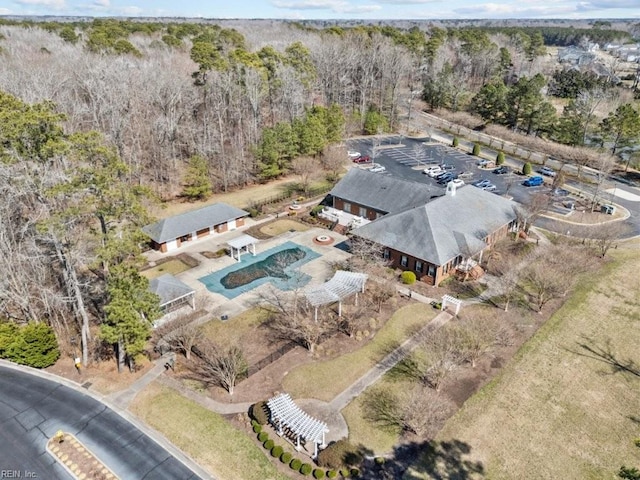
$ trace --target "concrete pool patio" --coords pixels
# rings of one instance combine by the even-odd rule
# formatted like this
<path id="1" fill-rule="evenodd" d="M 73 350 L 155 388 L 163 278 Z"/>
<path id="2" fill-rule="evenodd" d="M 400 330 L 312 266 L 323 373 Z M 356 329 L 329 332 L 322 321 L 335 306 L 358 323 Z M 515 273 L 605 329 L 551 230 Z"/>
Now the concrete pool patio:
<path id="1" fill-rule="evenodd" d="M 248 219 L 246 226 L 239 229 L 210 237 L 206 237 L 189 243 L 171 254 L 165 254 L 155 251 L 150 251 L 145 254 L 149 262 L 181 253 L 186 253 L 199 261 L 200 265 L 175 276 L 196 291 L 196 308 L 204 308 L 216 316 L 226 315 L 231 318 L 253 307 L 263 293 L 273 288 L 272 282 L 268 282 L 230 299 L 219 293 L 211 292 L 199 279 L 213 273 L 238 264 L 237 260 L 228 255 L 213 260 L 204 256 L 199 252 L 208 251 L 216 252 L 226 247 L 227 242 L 244 234 L 247 229 L 275 219 L 271 216 L 258 222 Z M 335 246 L 347 239 L 347 237 L 325 229 L 313 227 L 304 232 L 290 231 L 275 237 L 256 242 L 256 255 L 283 245 L 289 241 L 315 252 L 318 256 L 295 270 L 311 277 L 305 287 L 325 283 L 332 275 L 331 263 L 347 259 L 351 255 Z M 320 245 L 313 239 L 320 235 L 330 235 L 335 241 L 329 245 Z M 244 252 L 243 257 L 249 258 L 252 254 Z"/>

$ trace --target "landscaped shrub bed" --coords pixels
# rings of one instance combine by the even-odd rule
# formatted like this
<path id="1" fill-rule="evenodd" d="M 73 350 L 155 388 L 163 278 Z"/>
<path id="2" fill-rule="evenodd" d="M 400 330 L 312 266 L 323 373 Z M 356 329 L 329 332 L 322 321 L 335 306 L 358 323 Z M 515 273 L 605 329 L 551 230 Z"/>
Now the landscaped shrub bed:
<path id="1" fill-rule="evenodd" d="M 265 401 L 261 401 L 252 405 L 249 410 L 249 414 L 251 418 L 261 425 L 265 425 L 269 423 L 268 408 Z"/>

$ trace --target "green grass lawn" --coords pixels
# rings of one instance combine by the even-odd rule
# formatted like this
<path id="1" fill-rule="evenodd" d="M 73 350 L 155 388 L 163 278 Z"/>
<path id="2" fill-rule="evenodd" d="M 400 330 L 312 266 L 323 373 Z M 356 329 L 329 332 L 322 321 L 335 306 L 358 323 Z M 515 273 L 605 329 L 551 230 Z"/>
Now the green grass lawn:
<path id="1" fill-rule="evenodd" d="M 389 352 L 400 344 L 419 328 L 427 323 L 439 313 L 429 306 L 422 304 L 412 304 L 397 310 L 394 314 L 377 333 L 374 338 L 362 347 L 355 351 L 327 361 L 322 361 L 304 365 L 292 370 L 283 380 L 283 388 L 294 398 L 314 398 L 325 401 L 331 400 L 370 369 Z"/>
<path id="2" fill-rule="evenodd" d="M 279 473 L 266 456 L 264 451 L 245 434 L 232 426 L 219 415 L 206 409 L 166 387 L 153 383 L 136 397 L 130 408 L 141 419 L 164 435 L 172 442 L 218 479 L 225 480 L 288 480 L 285 476 Z"/>
<path id="3" fill-rule="evenodd" d="M 636 252 L 617 250 L 615 260 L 582 280 L 572 296 L 520 350 L 499 375 L 465 403 L 462 409 L 447 423 L 436 439 L 447 442 L 459 441 L 469 449 L 463 460 L 482 462 L 484 474 L 469 474 L 464 478 L 525 479 L 614 479 L 621 465 L 640 467 L 640 454 L 632 442 L 639 436 L 640 392 L 640 283 L 637 276 L 640 255 Z M 428 458 L 422 458 L 406 473 L 405 479 L 431 479 L 435 475 Z M 439 478 L 448 478 L 441 469 Z"/>
<path id="4" fill-rule="evenodd" d="M 140 273 L 148 279 L 153 279 L 165 274 L 170 273 L 168 274 L 176 275 L 190 269 L 191 267 L 179 259 L 175 258 L 168 261 L 145 270 Z"/>
<path id="5" fill-rule="evenodd" d="M 289 231 L 293 230 L 301 232 L 309 230 L 309 227 L 297 221 L 288 219 L 279 219 L 260 227 L 260 231 L 266 235 L 273 237 L 277 236 Z"/>

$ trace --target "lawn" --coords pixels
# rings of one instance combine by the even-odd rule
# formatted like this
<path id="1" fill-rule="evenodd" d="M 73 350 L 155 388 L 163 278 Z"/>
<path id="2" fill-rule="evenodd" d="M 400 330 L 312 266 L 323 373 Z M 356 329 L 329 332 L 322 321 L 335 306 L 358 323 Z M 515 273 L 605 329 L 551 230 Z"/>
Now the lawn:
<path id="1" fill-rule="evenodd" d="M 159 277 L 164 274 L 169 274 L 176 275 L 190 269 L 192 267 L 188 265 L 179 259 L 177 257 L 166 262 L 157 265 L 148 269 L 142 271 L 139 273 L 149 279 L 153 279 Z"/>
<path id="2" fill-rule="evenodd" d="M 591 479 L 614 478 L 621 465 L 640 467 L 640 458 L 632 440 L 639 436 L 638 417 L 640 410 L 640 357 L 637 346 L 640 342 L 640 283 L 636 274 L 640 256 L 637 252 L 619 249 L 615 253 L 615 260 L 579 284 L 572 296 L 522 348 L 498 376 L 471 398 L 455 416 L 450 419 L 438 436 L 439 441 L 460 441 L 471 447 L 465 460 L 480 461 L 484 466 L 484 477 L 494 479 L 526 478 L 531 479 Z M 421 459 L 405 474 L 406 479 L 433 478 L 427 459 Z M 483 478 L 469 474 L 466 478 Z"/>
<path id="3" fill-rule="evenodd" d="M 233 427 L 219 415 L 206 409 L 166 387 L 153 383 L 136 397 L 130 408 L 137 415 L 148 424 L 160 432 L 216 478 L 227 480 L 286 480 L 286 477 L 279 473 L 261 449 L 244 433 Z"/>
<path id="4" fill-rule="evenodd" d="M 219 345 L 244 345 L 243 340 L 255 335 L 263 336 L 263 334 L 256 334 L 257 330 L 266 317 L 266 311 L 259 308 L 253 308 L 231 318 L 227 321 L 223 321 L 215 319 L 203 324 L 201 328 L 205 336 Z"/>
<path id="5" fill-rule="evenodd" d="M 301 223 L 294 220 L 284 219 L 279 219 L 269 223 L 259 228 L 261 232 L 272 237 L 274 237 L 293 230 L 300 232 L 309 230 L 309 227 Z"/>
<path id="6" fill-rule="evenodd" d="M 331 360 L 304 365 L 292 370 L 283 380 L 283 388 L 294 398 L 314 398 L 325 401 L 330 401 L 337 395 L 363 375 L 388 353 L 400 344 L 419 328 L 435 317 L 438 312 L 432 308 L 423 304 L 411 304 L 397 310 L 394 314 L 377 333 L 371 341 L 357 350 Z"/>
<path id="7" fill-rule="evenodd" d="M 386 428 L 381 427 L 364 416 L 363 403 L 366 396 L 371 394 L 372 389 L 368 389 L 355 399 L 345 408 L 341 412 L 347 422 L 349 430 L 349 441 L 354 445 L 363 447 L 375 455 L 383 455 L 392 451 L 394 446 L 398 443 L 400 437 L 400 433 L 399 429 Z M 412 385 L 409 381 L 401 385 L 396 381 L 389 380 L 387 376 L 383 376 L 381 380 L 376 383 L 375 388 L 385 387 L 392 388 L 410 388 Z"/>

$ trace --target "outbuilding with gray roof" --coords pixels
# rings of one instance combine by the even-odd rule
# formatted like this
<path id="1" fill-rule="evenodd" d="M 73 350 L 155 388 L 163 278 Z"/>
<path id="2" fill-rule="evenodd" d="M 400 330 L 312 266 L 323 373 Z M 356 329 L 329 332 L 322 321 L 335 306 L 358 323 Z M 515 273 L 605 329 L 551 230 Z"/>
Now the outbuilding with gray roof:
<path id="1" fill-rule="evenodd" d="M 150 237 L 153 248 L 165 252 L 171 251 L 180 247 L 182 243 L 197 239 L 215 233 L 221 233 L 232 230 L 244 225 L 244 219 L 248 216 L 249 212 L 224 203 L 216 203 L 205 207 L 167 218 L 153 224 L 144 226 L 142 230 Z"/>

